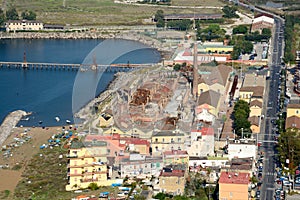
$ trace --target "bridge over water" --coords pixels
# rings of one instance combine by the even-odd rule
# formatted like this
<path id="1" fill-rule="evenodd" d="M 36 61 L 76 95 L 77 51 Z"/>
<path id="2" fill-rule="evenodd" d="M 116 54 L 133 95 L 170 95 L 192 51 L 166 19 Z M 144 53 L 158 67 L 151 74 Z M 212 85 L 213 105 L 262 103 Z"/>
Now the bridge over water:
<path id="1" fill-rule="evenodd" d="M 122 63 L 116 64 L 107 65 L 99 64 L 76 64 L 56 63 L 50 63 L 30 62 L 4 62 L 0 61 L 0 68 L 12 68 L 21 69 L 52 70 L 69 70 L 76 71 L 74 70 L 86 71 L 90 70 L 95 71 L 99 70 L 100 71 L 108 71 L 112 72 L 117 71 L 125 71 L 130 69 L 147 67 L 155 65 L 155 63 L 137 64 Z"/>

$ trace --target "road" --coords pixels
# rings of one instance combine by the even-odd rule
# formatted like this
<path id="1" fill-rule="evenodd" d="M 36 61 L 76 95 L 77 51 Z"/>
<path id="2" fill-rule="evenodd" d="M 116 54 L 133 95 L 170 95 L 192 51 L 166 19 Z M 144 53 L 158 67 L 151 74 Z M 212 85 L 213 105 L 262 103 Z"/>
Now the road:
<path id="1" fill-rule="evenodd" d="M 273 15 L 275 20 L 275 26 L 272 45 L 271 46 L 271 59 L 269 65 L 271 73 L 271 76 L 266 85 L 266 97 L 265 101 L 267 101 L 265 105 L 265 117 L 264 124 L 262 130 L 259 140 L 264 141 L 261 146 L 259 150 L 264 152 L 263 182 L 261 189 L 261 200 L 269 200 L 274 199 L 275 185 L 275 178 L 276 174 L 275 169 L 275 149 L 273 139 L 273 135 L 274 133 L 273 128 L 275 128 L 275 123 L 279 109 L 279 104 L 280 92 L 279 88 L 280 84 L 280 75 L 281 65 L 283 54 L 284 30 L 284 19 L 271 13 L 262 10 L 250 5 L 239 3 L 239 5 L 244 7 L 258 12 L 267 13 Z"/>
<path id="2" fill-rule="evenodd" d="M 283 43 L 283 24 L 281 20 L 275 17 L 275 25 L 276 25 L 273 39 L 272 54 L 272 59 L 270 68 L 271 72 L 271 76 L 269 80 L 268 97 L 267 102 L 265 126 L 264 141 L 263 145 L 261 150 L 264 152 L 265 158 L 264 163 L 263 184 L 261 194 L 261 200 L 268 200 L 273 199 L 275 186 L 275 178 L 276 174 L 275 171 L 274 150 L 275 150 L 273 142 L 265 142 L 268 141 L 273 141 L 274 132 L 272 130 L 275 126 L 275 122 L 279 111 L 279 107 L 280 89 L 279 91 L 280 82 L 279 78 L 280 78 L 281 63 Z"/>

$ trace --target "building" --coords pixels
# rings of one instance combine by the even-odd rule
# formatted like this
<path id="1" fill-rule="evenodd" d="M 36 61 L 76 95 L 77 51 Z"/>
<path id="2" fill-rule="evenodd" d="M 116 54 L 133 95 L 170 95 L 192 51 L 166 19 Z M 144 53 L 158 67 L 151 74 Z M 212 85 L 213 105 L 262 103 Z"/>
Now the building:
<path id="1" fill-rule="evenodd" d="M 206 156 L 202 157 L 194 156 L 190 156 L 189 159 L 189 167 L 193 169 L 197 168 L 199 165 L 201 168 L 212 167 L 225 167 L 228 160 L 228 158 L 226 157 L 208 157 Z"/>
<path id="2" fill-rule="evenodd" d="M 185 137 L 183 133 L 179 133 L 172 131 L 162 131 L 160 132 L 154 133 L 152 137 L 151 142 L 152 155 L 157 156 L 161 156 L 164 151 L 180 150 L 184 150 L 185 148 Z"/>
<path id="3" fill-rule="evenodd" d="M 300 117 L 300 104 L 288 104 L 287 109 L 287 118 L 294 116 Z"/>
<path id="4" fill-rule="evenodd" d="M 224 43 L 222 42 L 205 42 L 203 43 L 199 43 L 198 46 L 198 53 L 211 54 L 211 53 L 222 54 L 230 54 L 233 50 L 233 46 L 229 45 L 224 45 Z"/>
<path id="5" fill-rule="evenodd" d="M 211 90 L 201 93 L 198 99 L 196 109 L 195 107 L 195 111 L 196 115 L 197 115 L 202 112 L 203 109 L 205 109 L 210 113 L 216 117 L 218 117 L 219 108 L 220 104 L 220 94 L 214 91 Z"/>
<path id="6" fill-rule="evenodd" d="M 38 21 L 26 20 L 8 20 L 10 21 L 6 22 L 6 26 L 5 24 L 6 30 L 7 32 L 14 31 L 34 31 L 43 30 L 43 23 Z"/>
<path id="7" fill-rule="evenodd" d="M 260 116 L 256 116 L 254 115 L 250 117 L 249 116 L 248 121 L 249 121 L 251 125 L 250 128 L 252 133 L 260 133 L 261 118 Z"/>
<path id="8" fill-rule="evenodd" d="M 184 192 L 186 180 L 187 171 L 186 170 L 186 166 L 178 165 L 171 165 L 163 168 L 159 177 L 159 185 L 160 191 L 166 193 L 176 195 L 182 195 Z"/>
<path id="9" fill-rule="evenodd" d="M 287 129 L 290 128 L 295 128 L 300 129 L 300 117 L 293 115 L 295 116 L 288 117 L 286 120 L 285 128 Z"/>
<path id="10" fill-rule="evenodd" d="M 221 172 L 220 178 L 219 181 L 219 199 L 222 200 L 247 200 L 248 198 L 248 187 L 250 183 L 250 175 L 249 173 L 235 172 Z"/>
<path id="11" fill-rule="evenodd" d="M 130 177 L 143 177 L 143 178 L 147 177 L 156 176 L 157 177 L 160 173 L 160 172 L 164 165 L 163 162 L 163 158 L 161 157 L 154 157 L 137 154 L 130 154 L 130 158 L 123 158 L 120 163 L 121 174 L 121 178 Z"/>
<path id="12" fill-rule="evenodd" d="M 98 120 L 99 118 L 99 126 L 103 128 L 110 127 L 113 125 L 114 121 L 113 116 L 111 112 L 104 112 L 100 114 Z"/>
<path id="13" fill-rule="evenodd" d="M 215 91 L 223 96 L 226 92 L 226 87 L 229 82 L 230 81 L 228 81 L 232 71 L 232 68 L 228 66 L 224 65 L 220 65 L 216 67 L 212 67 L 211 71 L 201 74 L 201 78 L 198 83 L 198 94 L 200 94 L 209 90 Z"/>
<path id="14" fill-rule="evenodd" d="M 175 164 L 179 164 L 187 166 L 189 162 L 189 156 L 187 152 L 188 151 L 174 150 L 170 150 L 172 151 L 167 151 L 163 152 L 163 161 L 165 165 Z"/>
<path id="15" fill-rule="evenodd" d="M 214 155 L 214 132 L 213 128 L 209 127 L 203 127 L 201 128 L 196 130 L 192 130 L 191 133 L 191 144 L 187 151 L 188 151 L 189 156 L 197 156 L 201 157 L 206 156 L 210 156 Z"/>
<path id="16" fill-rule="evenodd" d="M 98 186 L 106 186 L 110 184 L 107 181 L 107 142 L 101 141 L 83 142 L 73 141 L 70 147 L 68 154 L 68 183 L 66 186 L 66 191 L 76 190 L 80 188 L 87 188 L 90 183 L 97 183 Z"/>
<path id="17" fill-rule="evenodd" d="M 247 87 L 243 87 L 239 90 L 239 94 L 240 100 L 243 100 L 249 103 L 254 100 L 259 100 L 257 101 L 263 102 L 264 91 L 264 87 L 262 86 L 245 86 Z"/>
<path id="18" fill-rule="evenodd" d="M 256 16 L 253 20 L 251 28 L 251 32 L 253 32 L 257 31 L 261 32 L 263 28 L 267 28 L 272 29 L 274 25 L 274 18 L 269 16 L 263 15 L 258 15 L 260 16 Z"/>
<path id="19" fill-rule="evenodd" d="M 257 146 L 254 142 L 250 141 L 246 141 L 246 139 L 244 143 L 241 143 L 241 141 L 237 140 L 232 143 L 229 143 L 228 146 L 228 156 L 229 160 L 233 159 L 234 158 L 253 158 L 255 159 L 257 155 Z"/>

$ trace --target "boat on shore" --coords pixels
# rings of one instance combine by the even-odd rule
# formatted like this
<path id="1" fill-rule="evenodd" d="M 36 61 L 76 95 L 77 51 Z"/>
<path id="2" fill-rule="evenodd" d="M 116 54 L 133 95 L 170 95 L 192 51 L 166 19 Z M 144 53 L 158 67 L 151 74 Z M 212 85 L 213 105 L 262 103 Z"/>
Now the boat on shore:
<path id="1" fill-rule="evenodd" d="M 69 124 L 72 122 L 70 120 L 66 120 L 66 123 Z"/>
<path id="2" fill-rule="evenodd" d="M 29 119 L 29 117 L 25 118 L 20 119 L 23 121 L 28 121 Z"/>

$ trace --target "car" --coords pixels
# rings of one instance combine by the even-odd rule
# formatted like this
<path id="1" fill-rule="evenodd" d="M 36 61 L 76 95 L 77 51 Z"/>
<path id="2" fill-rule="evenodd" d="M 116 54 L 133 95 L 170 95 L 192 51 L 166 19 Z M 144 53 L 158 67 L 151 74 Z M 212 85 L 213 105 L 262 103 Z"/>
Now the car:
<path id="1" fill-rule="evenodd" d="M 292 183 L 286 180 L 283 180 L 283 186 L 292 186 Z"/>
<path id="2" fill-rule="evenodd" d="M 260 198 L 260 191 L 258 191 L 260 190 L 256 191 L 256 197 L 259 198 Z"/>

